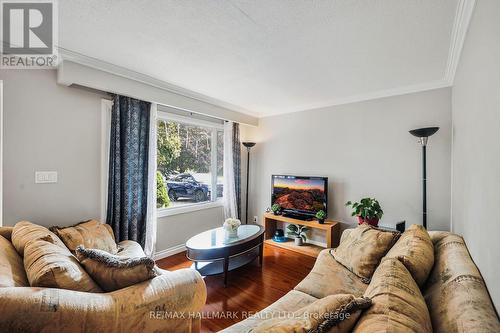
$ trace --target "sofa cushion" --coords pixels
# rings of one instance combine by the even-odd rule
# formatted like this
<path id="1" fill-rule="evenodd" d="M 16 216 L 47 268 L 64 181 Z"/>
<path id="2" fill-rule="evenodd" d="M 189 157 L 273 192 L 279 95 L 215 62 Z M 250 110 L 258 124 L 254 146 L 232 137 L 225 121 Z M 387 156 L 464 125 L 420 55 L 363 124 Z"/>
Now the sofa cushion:
<path id="1" fill-rule="evenodd" d="M 24 255 L 24 248 L 28 242 L 47 237 L 47 236 L 51 238 L 52 243 L 63 248 L 67 248 L 64 244 L 57 236 L 44 226 L 37 225 L 27 221 L 22 221 L 17 223 L 16 223 L 13 229 L 11 237 L 12 239 L 12 243 L 21 257 Z"/>
<path id="2" fill-rule="evenodd" d="M 156 269 L 154 260 L 148 257 L 126 257 L 114 255 L 98 249 L 86 249 L 81 245 L 76 248 L 76 256 L 85 269 L 100 286 L 104 291 L 112 291 L 127 287 L 150 279 L 160 275 L 159 270 Z"/>
<path id="3" fill-rule="evenodd" d="M 329 248 L 321 251 L 311 271 L 294 289 L 304 292 L 317 298 L 321 298 L 335 294 L 352 294 L 357 297 L 362 296 L 367 287 L 367 284 L 363 283 L 360 278 L 335 260 L 331 254 Z"/>
<path id="4" fill-rule="evenodd" d="M 434 264 L 434 248 L 430 237 L 427 231 L 423 226 L 414 224 L 409 227 L 401 236 L 395 244 L 389 251 L 386 256 L 388 258 L 396 258 L 401 261 L 412 275 L 414 279 L 421 288 L 427 279 Z"/>
<path id="5" fill-rule="evenodd" d="M 0 287 L 20 287 L 29 286 L 29 285 L 24 268 L 22 259 L 17 252 L 12 243 L 2 236 L 0 236 Z"/>
<path id="6" fill-rule="evenodd" d="M 343 333 L 350 332 L 362 310 L 370 306 L 371 300 L 367 298 L 356 298 L 352 295 L 342 294 L 338 294 L 319 299 L 308 305 L 292 313 L 284 313 L 277 317 L 261 322 L 251 333 L 287 333 L 291 332 L 298 333 L 316 332 Z"/>
<path id="7" fill-rule="evenodd" d="M 263 321 L 277 317 L 285 313 L 292 313 L 312 303 L 318 299 L 314 297 L 296 290 L 292 290 L 272 304 L 251 317 L 246 318 L 246 319 L 219 332 L 220 333 L 234 333 L 249 332 L 257 326 Z"/>
<path id="8" fill-rule="evenodd" d="M 432 233 L 434 242 L 435 262 L 424 291 L 424 295 L 430 311 L 434 332 L 441 333 L 456 332 L 460 333 L 483 332 L 500 332 L 500 323 L 488 293 L 485 283 L 472 259 L 462 238 L 454 233 Z"/>
<path id="9" fill-rule="evenodd" d="M 113 231 L 110 225 L 102 223 L 96 220 L 88 220 L 69 227 L 60 227 L 54 226 L 49 229 L 58 235 L 70 251 L 74 253 L 76 249 L 80 244 L 87 248 L 91 248 L 103 250 L 113 254 L 116 254 L 118 250 L 115 240 Z"/>
<path id="10" fill-rule="evenodd" d="M 389 250 L 397 240 L 399 236 L 399 232 L 385 231 L 377 229 L 367 224 L 361 224 L 347 235 L 342 241 L 336 249 L 330 250 L 334 258 L 352 272 L 362 278 L 364 283 L 369 283 L 370 280 L 381 259 Z"/>
<path id="11" fill-rule="evenodd" d="M 117 255 L 123 257 L 127 257 L 131 258 L 136 257 L 145 257 L 146 255 L 143 250 L 139 243 L 136 242 L 131 240 L 125 240 L 117 244 L 118 250 Z"/>
<path id="12" fill-rule="evenodd" d="M 399 260 L 392 258 L 386 258 L 381 263 L 374 273 L 372 280 L 364 295 L 372 299 L 372 306 L 363 313 L 359 319 L 352 333 L 370 333 L 399 332 L 432 333 L 431 319 L 426 304 L 418 286 L 406 268 Z"/>
<path id="13" fill-rule="evenodd" d="M 66 289 L 77 291 L 92 292 L 101 292 L 101 289 L 80 265 L 77 259 L 70 253 L 68 249 L 53 244 L 50 237 L 29 242 L 24 249 L 24 265 L 30 285 L 34 287 L 42 287 Z"/>

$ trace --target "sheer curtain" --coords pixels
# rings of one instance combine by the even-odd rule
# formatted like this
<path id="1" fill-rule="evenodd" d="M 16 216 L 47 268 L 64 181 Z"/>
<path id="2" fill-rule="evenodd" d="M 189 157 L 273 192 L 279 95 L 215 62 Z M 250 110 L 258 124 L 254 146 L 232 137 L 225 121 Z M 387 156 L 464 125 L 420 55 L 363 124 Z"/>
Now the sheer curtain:
<path id="1" fill-rule="evenodd" d="M 235 183 L 235 187 L 237 206 L 237 218 L 241 220 L 241 151 L 240 132 L 238 123 L 233 123 L 233 166 L 234 175 Z"/>
<path id="2" fill-rule="evenodd" d="M 150 110 L 150 130 L 149 143 L 148 166 L 148 188 L 147 205 L 146 228 L 146 235 L 144 249 L 146 255 L 152 258 L 155 252 L 156 246 L 157 215 L 157 194 L 156 190 L 157 188 L 156 181 L 157 159 L 157 104 L 152 102 Z"/>
<path id="3" fill-rule="evenodd" d="M 236 188 L 235 188 L 237 174 L 235 175 L 234 161 L 235 153 L 234 133 L 235 127 L 233 122 L 226 121 L 224 125 L 224 161 L 223 166 L 224 174 L 223 189 L 224 211 L 225 218 L 238 218 L 238 208 Z"/>

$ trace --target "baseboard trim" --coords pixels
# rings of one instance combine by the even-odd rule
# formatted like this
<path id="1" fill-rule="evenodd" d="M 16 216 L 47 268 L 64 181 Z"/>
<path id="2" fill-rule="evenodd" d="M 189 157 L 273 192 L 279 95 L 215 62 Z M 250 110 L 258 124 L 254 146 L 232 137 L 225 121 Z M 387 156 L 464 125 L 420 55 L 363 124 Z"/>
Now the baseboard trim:
<path id="1" fill-rule="evenodd" d="M 159 251 L 155 252 L 154 257 L 153 255 L 154 260 L 158 260 L 186 251 L 186 248 L 184 244 L 180 244 L 182 245 L 179 245 L 172 247 Z"/>
<path id="2" fill-rule="evenodd" d="M 184 244 L 183 244 L 172 247 L 159 251 L 155 252 L 153 258 L 155 261 L 158 260 L 186 251 L 186 248 Z M 321 242 L 310 239 L 306 239 L 308 240 L 305 242 L 315 245 L 326 248 L 326 243 Z"/>

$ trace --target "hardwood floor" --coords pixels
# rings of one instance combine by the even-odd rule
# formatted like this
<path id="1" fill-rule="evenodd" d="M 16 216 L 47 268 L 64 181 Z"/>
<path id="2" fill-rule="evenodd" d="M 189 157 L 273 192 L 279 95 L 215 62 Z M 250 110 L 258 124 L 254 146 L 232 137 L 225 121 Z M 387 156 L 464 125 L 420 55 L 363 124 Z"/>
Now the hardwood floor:
<path id="1" fill-rule="evenodd" d="M 207 301 L 203 311 L 204 317 L 202 321 L 202 332 L 216 332 L 234 324 L 243 319 L 246 314 L 250 315 L 266 307 L 280 298 L 293 288 L 307 275 L 314 265 L 315 258 L 266 244 L 264 248 L 264 259 L 262 269 L 258 264 L 258 259 L 246 266 L 230 272 L 228 276 L 228 286 L 224 288 L 222 275 L 210 276 L 205 278 L 207 289 Z M 183 253 L 162 259 L 157 262 L 158 266 L 167 270 L 173 270 L 190 267 L 191 263 Z"/>

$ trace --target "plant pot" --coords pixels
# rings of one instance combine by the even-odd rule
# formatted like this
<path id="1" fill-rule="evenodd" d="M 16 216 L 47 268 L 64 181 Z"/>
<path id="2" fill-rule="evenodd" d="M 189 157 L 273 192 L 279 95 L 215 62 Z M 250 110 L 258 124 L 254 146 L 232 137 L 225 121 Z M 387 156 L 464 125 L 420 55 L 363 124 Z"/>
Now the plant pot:
<path id="1" fill-rule="evenodd" d="M 319 224 L 324 224 L 325 220 L 326 219 L 317 219 Z"/>
<path id="2" fill-rule="evenodd" d="M 301 246 L 303 245 L 303 241 L 301 237 L 296 237 L 294 240 L 296 246 Z"/>
<path id="3" fill-rule="evenodd" d="M 273 212 L 273 214 L 277 216 L 281 215 L 281 212 L 277 211 L 279 212 Z"/>
<path id="4" fill-rule="evenodd" d="M 358 224 L 361 224 L 366 223 L 372 226 L 377 227 L 378 225 L 379 219 L 375 217 L 376 218 L 364 218 L 360 216 L 358 216 Z"/>

